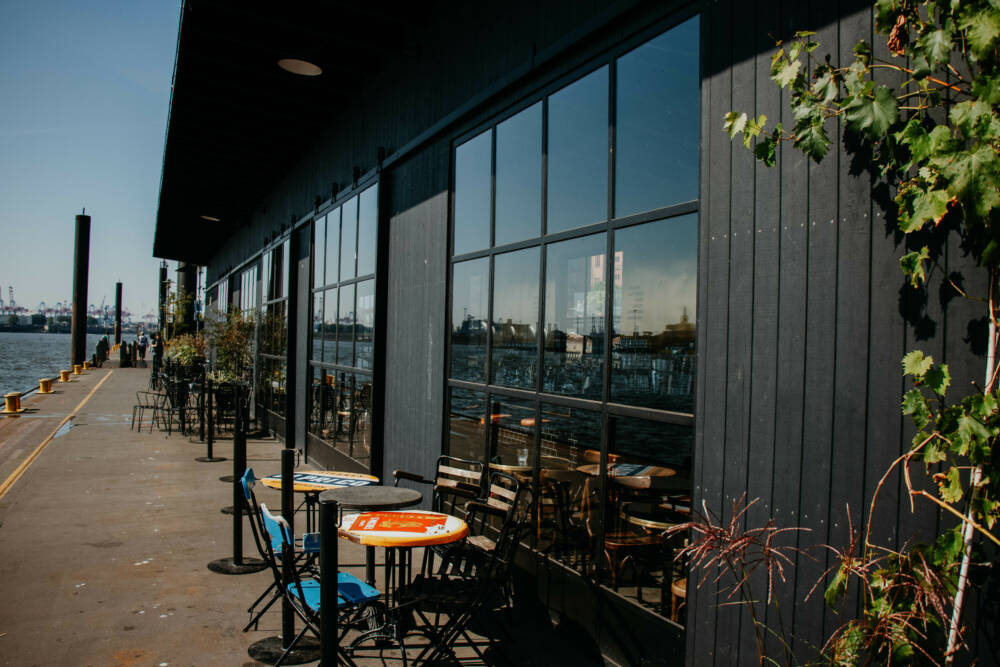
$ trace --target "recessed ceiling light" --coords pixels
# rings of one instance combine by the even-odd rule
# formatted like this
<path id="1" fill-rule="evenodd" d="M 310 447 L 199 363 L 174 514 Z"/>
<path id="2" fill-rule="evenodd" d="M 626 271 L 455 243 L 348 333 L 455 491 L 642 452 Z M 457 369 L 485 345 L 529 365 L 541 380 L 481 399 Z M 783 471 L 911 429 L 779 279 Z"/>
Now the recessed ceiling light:
<path id="1" fill-rule="evenodd" d="M 201 219 L 213 222 L 221 222 L 220 218 L 212 216 L 205 214 L 204 214 L 200 216 Z"/>
<path id="2" fill-rule="evenodd" d="M 306 76 L 317 76 L 322 74 L 322 69 L 313 63 L 304 60 L 288 58 L 279 59 L 277 63 L 279 67 L 291 73 Z"/>

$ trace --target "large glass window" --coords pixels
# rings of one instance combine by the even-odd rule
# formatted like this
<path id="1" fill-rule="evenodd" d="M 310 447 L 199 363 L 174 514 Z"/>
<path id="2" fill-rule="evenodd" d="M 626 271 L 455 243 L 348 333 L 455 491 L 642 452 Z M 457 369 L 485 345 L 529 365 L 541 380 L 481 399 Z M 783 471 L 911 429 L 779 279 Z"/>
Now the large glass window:
<path id="1" fill-rule="evenodd" d="M 313 326 L 309 375 L 310 397 L 308 421 L 309 432 L 365 465 L 369 465 L 371 452 L 370 434 L 375 322 L 375 282 L 378 217 L 378 184 L 350 196 L 327 213 L 314 219 Z"/>
<path id="2" fill-rule="evenodd" d="M 454 264 L 452 282 L 453 286 L 451 344 L 451 377 L 476 382 L 485 382 L 486 373 L 489 282 L 489 258 L 482 258 Z"/>
<path id="3" fill-rule="evenodd" d="M 492 131 L 487 131 L 461 145 L 456 149 L 455 200 L 454 252 L 456 255 L 487 247 L 490 243 L 492 147 Z"/>
<path id="4" fill-rule="evenodd" d="M 259 353 L 258 380 L 255 390 L 257 404 L 282 416 L 286 415 L 287 329 L 287 305 L 290 241 L 287 240 L 263 253 L 261 273 L 263 284 L 258 331 L 258 349 Z M 241 291 L 241 303 L 252 309 L 257 309 L 256 286 L 256 266 L 251 280 L 244 280 L 245 285 Z M 247 271 L 243 276 L 248 279 L 251 273 Z"/>
<path id="5" fill-rule="evenodd" d="M 633 50 L 617 60 L 615 192 L 615 216 L 622 217 L 661 206 L 695 200 L 698 194 L 699 79 L 698 19 L 692 19 Z"/>
<path id="6" fill-rule="evenodd" d="M 449 366 L 450 419 L 444 449 L 452 455 L 476 459 L 533 483 L 538 493 L 532 546 L 661 614 L 669 615 L 669 589 L 675 575 L 665 526 L 678 522 L 690 502 L 694 407 L 698 209 L 698 18 L 693 18 L 659 35 L 624 45 L 579 76 L 455 144 Z"/>
<path id="7" fill-rule="evenodd" d="M 537 363 L 539 249 L 536 247 L 497 256 L 494 261 L 494 272 L 492 344 L 492 383 L 506 386 L 529 388 L 534 387 Z"/>
<path id="8" fill-rule="evenodd" d="M 496 126 L 496 169 L 495 244 L 500 245 L 538 236 L 541 232 L 541 209 L 542 103 L 537 103 Z"/>
<path id="9" fill-rule="evenodd" d="M 609 147 L 607 130 L 608 121 L 609 67 L 605 66 L 549 96 L 548 106 L 547 191 L 547 232 L 553 233 L 601 221 L 607 218 Z"/>

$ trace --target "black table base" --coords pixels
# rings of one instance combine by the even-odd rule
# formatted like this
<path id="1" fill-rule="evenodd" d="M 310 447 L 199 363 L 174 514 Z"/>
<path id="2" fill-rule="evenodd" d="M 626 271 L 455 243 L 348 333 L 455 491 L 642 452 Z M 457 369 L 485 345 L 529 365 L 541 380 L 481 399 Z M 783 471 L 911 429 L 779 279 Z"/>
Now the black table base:
<path id="1" fill-rule="evenodd" d="M 209 562 L 207 567 L 214 572 L 222 574 L 227 574 L 236 575 L 254 573 L 266 569 L 267 565 L 263 560 L 255 558 L 243 558 L 238 562 L 232 557 L 228 557 Z"/>
<path id="2" fill-rule="evenodd" d="M 277 636 L 265 638 L 253 643 L 248 650 L 249 656 L 258 662 L 266 664 L 274 664 L 283 654 L 285 650 L 282 646 L 282 638 Z M 321 656 L 320 643 L 316 638 L 306 636 L 301 638 L 294 648 L 283 660 L 283 664 L 295 665 L 318 661 Z"/>

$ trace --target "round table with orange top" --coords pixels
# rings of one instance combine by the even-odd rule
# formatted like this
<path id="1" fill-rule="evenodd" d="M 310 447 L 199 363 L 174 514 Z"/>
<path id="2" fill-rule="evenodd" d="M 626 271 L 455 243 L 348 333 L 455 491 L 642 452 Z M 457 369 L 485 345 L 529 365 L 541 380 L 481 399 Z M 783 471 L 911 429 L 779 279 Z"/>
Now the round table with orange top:
<path id="1" fill-rule="evenodd" d="M 340 537 L 369 548 L 382 547 L 386 549 L 385 568 L 387 602 L 396 595 L 399 586 L 410 582 L 410 553 L 413 547 L 426 547 L 456 542 L 466 537 L 469 531 L 468 526 L 464 520 L 447 514 L 420 510 L 395 510 L 391 511 L 373 511 L 345 514 L 342 518 L 338 532 Z M 398 562 L 398 580 L 396 576 L 396 566 Z"/>

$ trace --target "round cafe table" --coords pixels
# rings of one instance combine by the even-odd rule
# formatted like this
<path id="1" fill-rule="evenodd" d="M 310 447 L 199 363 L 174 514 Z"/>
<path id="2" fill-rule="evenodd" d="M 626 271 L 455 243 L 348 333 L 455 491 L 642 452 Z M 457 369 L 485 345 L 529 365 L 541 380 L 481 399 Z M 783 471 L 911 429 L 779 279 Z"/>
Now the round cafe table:
<path id="1" fill-rule="evenodd" d="M 347 488 L 361 488 L 379 484 L 379 478 L 371 475 L 349 472 L 313 470 L 315 471 L 298 471 L 293 474 L 293 492 L 305 494 L 306 508 L 306 532 L 311 532 L 314 528 L 318 495 L 322 492 L 330 489 Z M 282 487 L 281 474 L 275 474 L 258 480 L 265 486 L 279 491 Z"/>
<path id="2" fill-rule="evenodd" d="M 448 544 L 464 539 L 470 530 L 464 520 L 447 514 L 420 510 L 398 510 L 394 511 L 373 511 L 345 514 L 338 530 L 339 536 L 352 542 L 363 545 L 367 548 L 382 547 L 386 549 L 385 568 L 387 602 L 394 598 L 399 586 L 409 582 L 410 557 L 412 548 Z M 398 560 L 398 580 L 395 575 Z"/>
<path id="3" fill-rule="evenodd" d="M 379 485 L 377 486 L 360 486 L 342 487 L 324 491 L 319 494 L 319 501 L 336 501 L 341 511 L 348 509 L 362 511 L 386 511 L 402 509 L 418 504 L 422 501 L 422 494 L 414 489 Z M 374 547 L 386 545 L 366 544 L 366 580 L 369 585 L 375 585 Z M 390 549 L 387 553 L 386 563 L 387 581 L 391 572 L 394 559 L 394 550 Z M 405 554 L 401 559 L 400 568 L 404 566 Z M 340 536 L 350 540 L 351 538 L 341 533 Z M 341 520 L 341 525 L 345 525 L 345 521 Z"/>
<path id="4" fill-rule="evenodd" d="M 661 466 L 652 466 L 643 464 L 627 463 L 612 463 L 608 465 L 608 477 L 666 477 L 675 475 L 677 471 L 672 468 Z M 595 477 L 599 475 L 600 465 L 596 463 L 579 466 L 576 470 Z"/>

